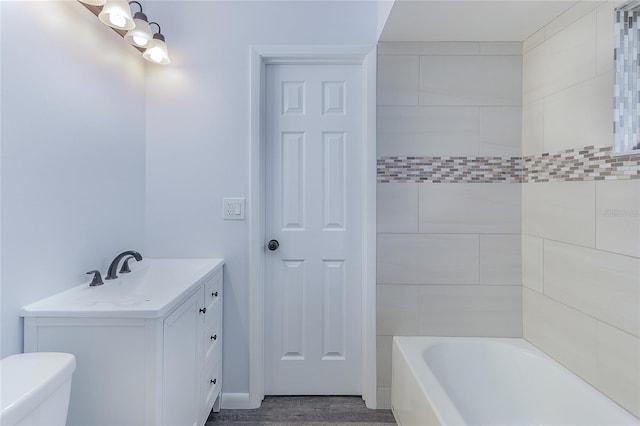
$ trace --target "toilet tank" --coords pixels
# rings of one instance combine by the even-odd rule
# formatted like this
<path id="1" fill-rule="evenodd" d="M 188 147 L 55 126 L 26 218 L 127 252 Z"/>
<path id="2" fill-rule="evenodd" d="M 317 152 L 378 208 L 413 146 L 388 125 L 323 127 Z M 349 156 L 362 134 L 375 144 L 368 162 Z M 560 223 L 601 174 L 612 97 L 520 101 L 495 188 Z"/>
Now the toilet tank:
<path id="1" fill-rule="evenodd" d="M 17 426 L 21 425 L 38 426 L 61 426 L 66 424 L 72 375 L 75 369 L 75 358 L 72 354 L 49 352 L 38 352 L 13 355 L 0 361 L 0 426 Z"/>

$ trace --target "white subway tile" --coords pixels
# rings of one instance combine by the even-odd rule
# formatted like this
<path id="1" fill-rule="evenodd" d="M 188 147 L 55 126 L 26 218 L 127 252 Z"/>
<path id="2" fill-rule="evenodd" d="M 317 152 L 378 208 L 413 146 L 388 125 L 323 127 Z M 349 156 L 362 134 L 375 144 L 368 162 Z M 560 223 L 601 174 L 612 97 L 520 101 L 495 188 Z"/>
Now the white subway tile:
<path id="1" fill-rule="evenodd" d="M 418 286 L 406 285 L 377 285 L 377 307 L 376 311 L 377 319 L 377 334 L 389 336 L 400 335 L 417 335 L 418 329 Z"/>
<path id="2" fill-rule="evenodd" d="M 596 66 L 596 17 L 594 12 L 581 19 L 530 51 L 524 55 L 524 73 L 523 84 L 524 102 L 528 103 L 587 80 L 595 76 Z"/>
<path id="3" fill-rule="evenodd" d="M 613 104 L 612 100 L 614 80 L 613 71 L 612 71 L 551 95 L 544 100 L 544 152 L 553 152 L 573 148 L 580 148 L 586 146 L 613 146 Z"/>
<path id="4" fill-rule="evenodd" d="M 481 42 L 480 45 L 480 55 L 522 55 L 522 42 Z"/>
<path id="5" fill-rule="evenodd" d="M 379 183 L 377 186 L 377 233 L 418 233 L 418 184 L 414 183 Z"/>
<path id="6" fill-rule="evenodd" d="M 486 156 L 520 156 L 521 152 L 522 130 L 522 111 L 521 107 L 480 107 L 480 123 L 481 155 Z"/>
<path id="7" fill-rule="evenodd" d="M 377 386 L 385 388 L 391 388 L 392 350 L 392 344 L 393 336 L 377 336 L 376 343 L 377 351 L 376 349 L 377 367 Z"/>
<path id="8" fill-rule="evenodd" d="M 545 32 L 544 27 L 531 35 L 523 41 L 523 55 L 541 44 L 545 41 Z"/>
<path id="9" fill-rule="evenodd" d="M 621 329 L 636 336 L 640 336 L 640 259 L 553 241 L 544 241 L 544 290 L 545 294 L 578 310 Z"/>
<path id="10" fill-rule="evenodd" d="M 419 286 L 419 335 L 446 336 L 481 336 L 504 337 L 520 337 L 522 332 L 521 301 L 522 295 L 520 286 Z"/>
<path id="11" fill-rule="evenodd" d="M 597 12 L 597 49 L 596 53 L 597 59 L 597 74 L 601 74 L 609 71 L 614 70 L 615 31 L 614 28 L 616 1 L 607 1 L 598 7 Z"/>
<path id="12" fill-rule="evenodd" d="M 389 56 L 383 55 L 378 57 L 377 85 L 377 101 L 378 105 L 417 105 L 419 97 L 419 57 L 415 56 Z"/>
<path id="13" fill-rule="evenodd" d="M 566 29 L 591 12 L 601 4 L 603 3 L 603 0 L 589 0 L 587 1 L 578 1 L 578 2 L 545 26 L 545 37 L 548 39 L 552 37 L 556 34 Z"/>
<path id="14" fill-rule="evenodd" d="M 528 235 L 522 235 L 522 266 L 523 276 L 522 274 L 523 285 L 540 293 L 544 292 L 543 291 L 543 239 L 541 238 Z"/>
<path id="15" fill-rule="evenodd" d="M 421 184 L 419 188 L 419 229 L 421 233 L 519 233 L 521 218 L 521 185 L 517 183 L 443 183 L 441 184 Z"/>
<path id="16" fill-rule="evenodd" d="M 480 237 L 480 280 L 481 284 L 495 285 L 521 285 L 522 281 L 522 276 L 521 235 L 517 234 L 482 234 Z"/>
<path id="17" fill-rule="evenodd" d="M 518 56 L 421 56 L 420 61 L 420 105 L 466 105 L 489 106 L 521 106 L 522 68 L 522 58 Z"/>
<path id="18" fill-rule="evenodd" d="M 589 382 L 594 383 L 596 378 L 597 324 L 596 320 L 543 295 L 524 287 L 523 292 L 523 330 L 524 338 Z"/>
<path id="19" fill-rule="evenodd" d="M 544 139 L 544 118 L 543 101 L 539 99 L 539 101 L 528 103 L 523 106 L 522 137 L 522 156 L 541 155 L 544 151 L 543 143 Z"/>
<path id="20" fill-rule="evenodd" d="M 597 329 L 598 342 L 597 361 L 597 385 L 600 390 L 619 404 L 636 416 L 640 417 L 640 339 L 628 334 L 606 324 L 599 322 Z"/>
<path id="21" fill-rule="evenodd" d="M 406 42 L 378 42 L 378 55 L 476 55 L 480 53 L 480 43 L 472 42 Z"/>
<path id="22" fill-rule="evenodd" d="M 377 409 L 391 409 L 391 388 L 382 388 L 378 387 L 377 392 Z"/>
<path id="23" fill-rule="evenodd" d="M 611 180 L 596 182 L 596 247 L 600 249 L 633 256 L 640 257 L 640 180 Z"/>
<path id="24" fill-rule="evenodd" d="M 480 113 L 478 107 L 415 107 L 379 106 L 377 114 L 377 147 L 379 156 L 478 156 L 480 147 L 479 131 Z"/>
<path id="25" fill-rule="evenodd" d="M 478 235 L 388 234 L 379 234 L 378 239 L 377 271 L 379 283 L 388 284 L 475 284 L 479 283 L 479 240 Z"/>
<path id="26" fill-rule="evenodd" d="M 595 181 L 570 181 L 568 182 L 529 183 L 522 184 L 523 217 L 522 228 L 524 233 L 530 235 L 592 247 L 595 247 Z"/>

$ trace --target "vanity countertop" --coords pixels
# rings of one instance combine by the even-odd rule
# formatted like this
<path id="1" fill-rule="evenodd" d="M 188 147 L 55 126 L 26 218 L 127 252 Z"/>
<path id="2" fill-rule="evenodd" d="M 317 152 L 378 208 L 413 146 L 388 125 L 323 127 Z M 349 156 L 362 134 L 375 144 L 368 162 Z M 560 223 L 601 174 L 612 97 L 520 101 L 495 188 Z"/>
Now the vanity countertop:
<path id="1" fill-rule="evenodd" d="M 117 279 L 105 281 L 103 285 L 90 287 L 88 282 L 23 307 L 20 314 L 24 317 L 65 317 L 128 318 L 159 318 L 169 312 L 189 295 L 200 284 L 221 269 L 224 263 L 223 259 L 145 259 L 140 262 L 130 262 L 131 272 L 127 274 L 119 274 Z"/>

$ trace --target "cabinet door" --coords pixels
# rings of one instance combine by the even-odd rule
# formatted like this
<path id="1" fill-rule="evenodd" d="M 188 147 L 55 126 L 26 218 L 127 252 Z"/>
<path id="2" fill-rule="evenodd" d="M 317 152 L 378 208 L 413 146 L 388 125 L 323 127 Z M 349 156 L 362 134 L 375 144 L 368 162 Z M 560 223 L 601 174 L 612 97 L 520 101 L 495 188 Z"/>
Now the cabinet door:
<path id="1" fill-rule="evenodd" d="M 200 309 L 204 307 L 204 296 L 201 288 L 164 320 L 163 327 L 164 342 L 163 347 L 162 392 L 162 424 L 167 426 L 184 425 L 198 425 L 199 409 L 199 402 L 201 398 L 201 376 L 203 344 L 203 320 Z"/>

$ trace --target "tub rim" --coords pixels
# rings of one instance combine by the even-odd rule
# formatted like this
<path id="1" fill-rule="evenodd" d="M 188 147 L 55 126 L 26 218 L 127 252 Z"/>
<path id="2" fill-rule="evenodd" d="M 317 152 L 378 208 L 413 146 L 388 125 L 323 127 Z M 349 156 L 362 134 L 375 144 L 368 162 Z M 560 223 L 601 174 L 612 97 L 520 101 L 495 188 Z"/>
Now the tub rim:
<path id="1" fill-rule="evenodd" d="M 474 337 L 420 336 L 394 336 L 392 346 L 398 350 L 404 358 L 408 368 L 414 376 L 418 385 L 440 424 L 468 424 L 461 414 L 433 372 L 424 356 L 425 351 L 430 347 L 444 343 L 452 344 L 461 343 L 483 343 L 492 345 L 509 346 L 518 350 L 527 355 L 538 359 L 542 362 L 558 369 L 559 373 L 580 382 L 587 392 L 595 394 L 600 398 L 604 398 L 605 402 L 629 420 L 631 425 L 640 425 L 640 419 L 619 404 L 594 386 L 540 349 L 522 337 Z"/>

